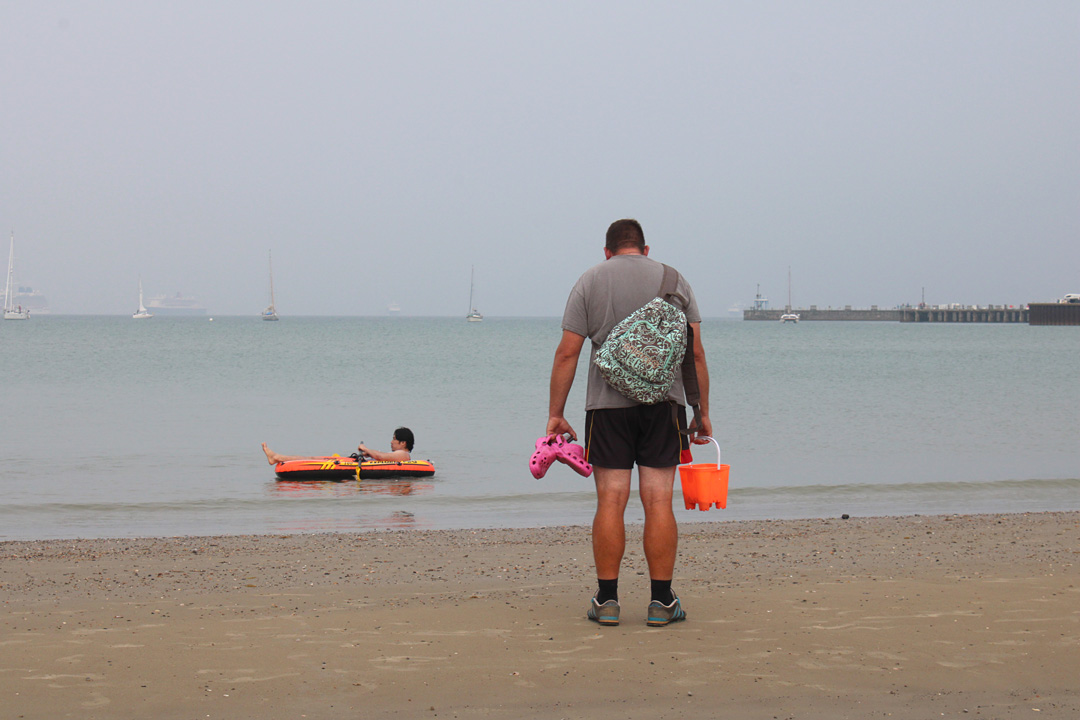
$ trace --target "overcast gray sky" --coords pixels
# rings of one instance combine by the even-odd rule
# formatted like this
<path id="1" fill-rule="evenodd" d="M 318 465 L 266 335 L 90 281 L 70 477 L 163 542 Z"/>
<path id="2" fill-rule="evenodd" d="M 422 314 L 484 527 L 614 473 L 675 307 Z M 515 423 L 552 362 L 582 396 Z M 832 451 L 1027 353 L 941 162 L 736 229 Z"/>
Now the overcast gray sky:
<path id="1" fill-rule="evenodd" d="M 1080 5 L 1071 1 L 757 2 L 268 2 L 261 0 L 168 3 L 4 0 L 0 3 L 0 229 L 15 231 L 18 279 L 48 295 L 53 312 L 128 313 L 141 275 L 147 295 L 179 292 L 198 297 L 214 314 L 257 314 L 267 302 L 266 251 L 273 249 L 278 308 L 282 315 L 384 314 L 393 301 L 408 315 L 462 315 L 467 311 L 470 267 L 476 265 L 477 304 L 487 316 L 560 315 L 569 289 L 582 270 L 602 259 L 603 232 L 612 220 L 630 215 L 642 221 L 653 257 L 678 266 L 695 287 L 704 316 L 723 316 L 734 302 L 751 303 L 758 283 L 774 305 L 784 305 L 790 265 L 796 306 L 861 306 L 927 302 L 1018 304 L 1080 292 Z"/>

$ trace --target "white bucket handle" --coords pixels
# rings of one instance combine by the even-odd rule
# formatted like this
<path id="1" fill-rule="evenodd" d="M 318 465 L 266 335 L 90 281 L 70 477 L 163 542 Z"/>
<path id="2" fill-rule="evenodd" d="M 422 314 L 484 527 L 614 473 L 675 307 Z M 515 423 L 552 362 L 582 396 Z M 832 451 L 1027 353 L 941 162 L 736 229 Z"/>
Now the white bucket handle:
<path id="1" fill-rule="evenodd" d="M 717 466 L 719 469 L 721 462 L 721 452 L 720 447 L 718 443 L 714 438 L 707 436 L 699 436 L 699 439 L 703 439 L 711 441 L 716 446 L 717 450 Z"/>

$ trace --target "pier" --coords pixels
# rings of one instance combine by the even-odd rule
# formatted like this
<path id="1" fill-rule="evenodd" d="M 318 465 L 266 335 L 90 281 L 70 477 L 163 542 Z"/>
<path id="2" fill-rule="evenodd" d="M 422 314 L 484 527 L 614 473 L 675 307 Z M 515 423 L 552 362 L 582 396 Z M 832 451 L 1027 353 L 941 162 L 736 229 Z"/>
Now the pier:
<path id="1" fill-rule="evenodd" d="M 825 309 L 819 310 L 816 306 L 812 306 L 808 309 L 791 309 L 790 312 L 798 314 L 800 321 L 890 321 L 895 322 L 900 320 L 900 310 L 879 310 L 875 305 L 868 309 L 853 309 L 849 306 L 843 309 Z M 744 310 L 743 319 L 759 321 L 779 321 L 781 317 L 788 310 L 782 309 L 769 309 L 760 308 Z"/>
<path id="2" fill-rule="evenodd" d="M 854 309 L 849 306 L 842 309 L 819 309 L 815 306 L 805 309 L 794 308 L 789 311 L 798 314 L 800 321 L 848 321 L 942 323 L 1029 323 L 1029 308 L 1002 306 L 966 306 L 950 305 L 897 308 L 893 309 L 878 309 L 875 305 L 868 309 Z M 743 319 L 747 321 L 778 321 L 787 310 L 754 308 L 744 310 Z M 1077 321 L 1071 322 L 1030 322 L 1030 324 L 1080 324 L 1080 313 L 1076 312 Z M 1075 307 L 1079 312 L 1080 305 L 1046 304 L 1056 308 Z"/>
<path id="3" fill-rule="evenodd" d="M 797 321 L 845 321 L 923 323 L 1029 324 L 1035 326 L 1080 326 L 1080 293 L 1069 293 L 1056 302 L 1029 303 L 1025 306 L 989 305 L 985 306 L 954 304 L 930 306 L 923 303 L 882 310 L 875 305 L 867 309 L 855 309 L 850 306 L 839 309 L 829 308 L 822 310 L 813 304 L 807 309 L 787 307 L 782 310 L 769 308 L 769 302 L 760 292 L 760 285 L 753 307 L 743 311 L 743 321 L 789 321 L 788 313 L 797 315 Z"/>

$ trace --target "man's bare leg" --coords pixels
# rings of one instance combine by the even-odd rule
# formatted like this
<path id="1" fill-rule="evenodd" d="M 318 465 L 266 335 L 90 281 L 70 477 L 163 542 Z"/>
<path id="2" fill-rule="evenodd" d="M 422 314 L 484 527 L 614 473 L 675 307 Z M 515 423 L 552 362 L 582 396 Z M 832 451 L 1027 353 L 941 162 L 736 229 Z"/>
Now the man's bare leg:
<path id="1" fill-rule="evenodd" d="M 625 549 L 625 535 L 624 514 L 630 493 L 631 470 L 594 467 L 594 476 L 597 492 L 597 508 L 593 524 L 593 551 L 597 577 L 601 579 L 617 579 Z"/>
<path id="2" fill-rule="evenodd" d="M 656 580 L 672 580 L 676 558 L 678 541 L 678 529 L 672 506 L 675 467 L 663 468 L 639 467 L 639 489 L 645 515 L 643 545 L 651 579 Z"/>

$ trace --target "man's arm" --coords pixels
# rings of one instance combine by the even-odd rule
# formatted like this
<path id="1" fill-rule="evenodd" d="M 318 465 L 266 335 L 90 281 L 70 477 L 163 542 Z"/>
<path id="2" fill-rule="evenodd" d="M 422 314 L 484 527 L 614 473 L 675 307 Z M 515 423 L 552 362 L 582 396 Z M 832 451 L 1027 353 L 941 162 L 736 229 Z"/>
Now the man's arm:
<path id="1" fill-rule="evenodd" d="M 691 323 L 694 339 L 693 346 L 694 360 L 700 395 L 700 426 L 697 430 L 693 442 L 703 444 L 709 442 L 700 438 L 712 436 L 711 421 L 709 417 L 709 376 L 706 359 L 701 337 L 700 323 Z"/>
<path id="2" fill-rule="evenodd" d="M 546 433 L 549 435 L 559 433 L 569 433 L 575 441 L 577 435 L 564 417 L 566 401 L 574 380 L 580 351 L 586 338 L 582 336 L 564 329 L 560 343 L 555 353 L 550 382 L 549 417 Z"/>

